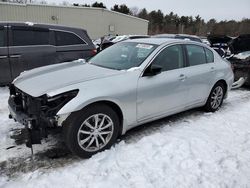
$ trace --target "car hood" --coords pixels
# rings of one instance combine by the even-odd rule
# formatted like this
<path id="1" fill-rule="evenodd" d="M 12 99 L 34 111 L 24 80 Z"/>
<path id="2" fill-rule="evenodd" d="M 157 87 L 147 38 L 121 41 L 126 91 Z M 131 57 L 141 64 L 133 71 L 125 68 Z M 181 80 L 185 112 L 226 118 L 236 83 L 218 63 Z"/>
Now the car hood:
<path id="1" fill-rule="evenodd" d="M 122 71 L 119 71 L 100 67 L 86 63 L 81 62 L 71 62 L 53 65 L 48 66 L 35 69 L 21 73 L 21 75 L 14 80 L 13 84 L 18 88 L 24 92 L 32 96 L 37 97 L 45 94 L 51 91 L 82 82 L 89 81 L 89 80 L 98 79 L 115 75 L 122 74 Z"/>

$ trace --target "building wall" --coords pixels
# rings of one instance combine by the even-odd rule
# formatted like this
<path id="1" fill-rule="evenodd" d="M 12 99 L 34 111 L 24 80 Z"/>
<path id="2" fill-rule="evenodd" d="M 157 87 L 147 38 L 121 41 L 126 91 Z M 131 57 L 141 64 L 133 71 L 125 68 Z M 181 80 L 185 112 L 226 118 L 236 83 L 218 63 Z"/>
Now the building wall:
<path id="1" fill-rule="evenodd" d="M 18 4 L 0 3 L 0 21 L 26 21 L 39 23 L 43 23 L 56 24 L 83 28 L 87 30 L 90 37 L 94 39 L 104 35 L 111 34 L 117 35 L 130 34 L 139 34 L 146 35 L 148 30 L 148 21 L 142 19 L 108 10 L 104 9 L 96 8 L 65 6 L 41 5 L 36 5 L 26 4 L 28 5 Z"/>

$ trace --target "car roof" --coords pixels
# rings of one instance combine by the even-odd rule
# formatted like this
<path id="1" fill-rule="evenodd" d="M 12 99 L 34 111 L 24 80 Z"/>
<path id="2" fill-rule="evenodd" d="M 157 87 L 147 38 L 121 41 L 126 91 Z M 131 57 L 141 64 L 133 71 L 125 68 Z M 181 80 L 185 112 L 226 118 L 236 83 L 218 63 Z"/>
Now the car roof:
<path id="1" fill-rule="evenodd" d="M 201 37 L 195 36 L 197 35 L 182 34 L 159 34 L 151 36 L 153 38 L 171 38 L 184 39 L 186 38 L 187 39 L 199 42 L 202 42 L 200 38 Z"/>
<path id="2" fill-rule="evenodd" d="M 86 32 L 87 31 L 83 28 L 77 27 L 66 26 L 57 24 L 38 23 L 34 22 L 30 22 L 14 21 L 1 21 L 0 24 L 6 24 L 12 26 L 26 26 L 46 28 L 50 29 L 54 29 L 71 30 L 81 30 Z"/>
<path id="3" fill-rule="evenodd" d="M 198 42 L 186 40 L 181 39 L 167 38 L 140 38 L 142 39 L 137 39 L 127 40 L 123 42 L 135 42 L 139 43 L 154 44 L 156 45 L 169 44 L 177 42 L 180 43 L 197 44 L 201 45 L 203 44 Z"/>

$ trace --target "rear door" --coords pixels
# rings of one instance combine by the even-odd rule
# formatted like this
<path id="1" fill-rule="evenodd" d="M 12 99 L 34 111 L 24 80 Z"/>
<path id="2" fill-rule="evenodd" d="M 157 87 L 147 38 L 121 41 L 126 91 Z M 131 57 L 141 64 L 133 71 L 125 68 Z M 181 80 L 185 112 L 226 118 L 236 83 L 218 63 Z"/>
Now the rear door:
<path id="1" fill-rule="evenodd" d="M 18 76 L 23 71 L 47 65 L 54 63 L 55 59 L 55 47 L 50 44 L 50 33 L 48 28 L 42 28 L 34 26 L 22 25 L 11 25 L 9 35 L 10 33 L 10 43 L 9 50 L 10 62 L 12 73 L 12 79 Z"/>
<path id="2" fill-rule="evenodd" d="M 2 85 L 10 82 L 11 80 L 11 71 L 8 56 L 8 50 L 7 41 L 8 43 L 7 35 L 7 24 L 0 23 L 0 85 Z"/>
<path id="3" fill-rule="evenodd" d="M 185 44 L 186 51 L 186 55 L 188 64 L 187 73 L 186 71 L 187 77 L 186 84 L 187 84 L 189 88 L 188 97 L 188 101 L 187 101 L 189 105 L 194 105 L 205 101 L 208 96 L 210 92 L 211 87 L 214 82 L 215 67 L 213 61 L 213 57 L 210 57 L 210 62 L 208 62 L 208 57 L 205 55 L 207 54 L 204 47 L 197 45 L 191 44 L 187 44 L 186 46 Z"/>
<path id="4" fill-rule="evenodd" d="M 56 62 L 59 63 L 68 61 L 72 61 L 78 59 L 87 59 L 92 56 L 93 56 L 93 52 L 94 48 L 93 46 L 89 44 L 81 37 L 75 33 L 70 31 L 62 30 L 57 30 L 55 28 L 53 32 L 55 37 L 56 55 Z"/>

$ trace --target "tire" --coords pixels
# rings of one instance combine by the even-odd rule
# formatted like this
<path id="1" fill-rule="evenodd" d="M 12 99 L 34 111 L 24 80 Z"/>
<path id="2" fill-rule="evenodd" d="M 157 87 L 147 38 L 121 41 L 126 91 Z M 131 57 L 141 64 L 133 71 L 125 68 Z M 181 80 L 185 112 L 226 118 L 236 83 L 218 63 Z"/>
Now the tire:
<path id="1" fill-rule="evenodd" d="M 211 91 L 206 103 L 204 107 L 207 112 L 214 112 L 218 110 L 222 104 L 224 99 L 225 93 L 226 88 L 225 87 L 223 83 L 219 82 L 215 84 Z M 218 102 L 215 102 L 216 101 Z"/>
<path id="2" fill-rule="evenodd" d="M 71 151 L 73 153 L 80 157 L 84 158 L 88 158 L 97 153 L 106 149 L 109 149 L 115 142 L 118 136 L 119 130 L 119 118 L 116 112 L 110 107 L 106 105 L 102 104 L 94 104 L 80 111 L 72 113 L 66 120 L 63 125 L 63 135 L 67 146 Z"/>

